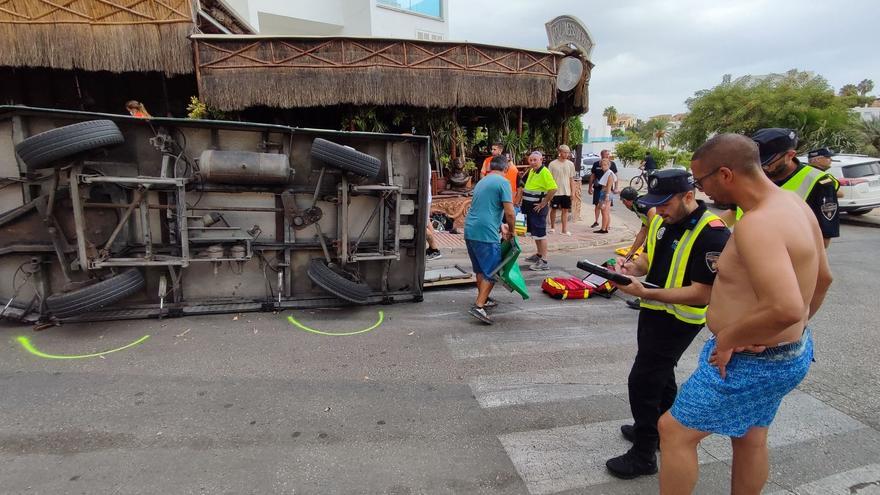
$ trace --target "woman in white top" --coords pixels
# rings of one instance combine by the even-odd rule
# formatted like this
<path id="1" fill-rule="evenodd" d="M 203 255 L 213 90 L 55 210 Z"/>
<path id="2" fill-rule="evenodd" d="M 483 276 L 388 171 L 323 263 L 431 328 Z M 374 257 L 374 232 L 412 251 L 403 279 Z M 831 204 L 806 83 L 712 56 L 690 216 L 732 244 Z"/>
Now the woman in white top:
<path id="1" fill-rule="evenodd" d="M 610 159 L 605 158 L 600 163 L 601 169 L 603 173 L 598 183 L 603 186 L 600 195 L 599 202 L 601 217 L 601 228 L 593 233 L 607 234 L 610 228 L 611 219 L 610 208 L 613 194 L 617 189 L 617 179 L 616 175 L 610 168 Z"/>

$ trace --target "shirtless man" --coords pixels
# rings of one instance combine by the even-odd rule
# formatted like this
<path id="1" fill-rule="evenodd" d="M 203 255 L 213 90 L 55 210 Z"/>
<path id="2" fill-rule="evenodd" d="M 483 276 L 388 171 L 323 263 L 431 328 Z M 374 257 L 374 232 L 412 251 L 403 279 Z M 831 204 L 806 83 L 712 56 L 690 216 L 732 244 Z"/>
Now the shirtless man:
<path id="1" fill-rule="evenodd" d="M 807 323 L 820 307 L 832 280 L 821 233 L 816 218 L 803 200 L 793 193 L 779 188 L 762 173 L 757 145 L 745 136 L 723 133 L 707 141 L 693 156 L 692 167 L 696 186 L 717 202 L 738 204 L 745 212 L 719 259 L 717 278 L 711 292 L 706 325 L 715 336 L 705 344 L 697 369 L 683 386 L 673 406 L 660 420 L 662 464 L 660 479 L 661 494 L 684 494 L 693 492 L 698 477 L 697 444 L 712 432 L 731 437 L 733 451 L 731 494 L 759 494 L 769 475 L 767 432 L 783 397 L 800 383 L 809 369 L 813 351 L 811 333 Z"/>

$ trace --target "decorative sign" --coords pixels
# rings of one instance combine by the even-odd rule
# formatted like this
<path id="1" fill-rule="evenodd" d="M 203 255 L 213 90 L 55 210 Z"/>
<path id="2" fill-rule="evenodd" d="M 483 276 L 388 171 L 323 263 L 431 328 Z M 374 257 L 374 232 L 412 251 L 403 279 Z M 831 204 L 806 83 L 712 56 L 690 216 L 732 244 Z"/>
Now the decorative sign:
<path id="1" fill-rule="evenodd" d="M 580 81 L 584 71 L 583 63 L 579 58 L 569 56 L 562 59 L 560 63 L 557 78 L 557 89 L 560 91 L 569 91 L 575 88 Z"/>
<path id="2" fill-rule="evenodd" d="M 591 36 L 586 28 L 580 20 L 573 16 L 565 16 L 560 16 L 545 24 L 549 42 L 548 49 L 556 51 L 570 51 L 573 45 L 589 61 L 594 44 Z"/>

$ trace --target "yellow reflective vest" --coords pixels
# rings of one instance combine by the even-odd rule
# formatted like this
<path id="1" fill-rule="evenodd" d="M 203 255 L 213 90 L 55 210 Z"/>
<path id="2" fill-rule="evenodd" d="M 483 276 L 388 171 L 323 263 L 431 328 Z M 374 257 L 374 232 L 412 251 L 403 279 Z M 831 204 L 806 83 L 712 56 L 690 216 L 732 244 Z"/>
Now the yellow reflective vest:
<path id="1" fill-rule="evenodd" d="M 810 166 L 804 166 L 799 170 L 783 184 L 780 187 L 785 190 L 791 191 L 795 193 L 805 201 L 806 201 L 816 184 L 823 178 L 830 177 L 835 184 L 835 189 L 839 189 L 839 183 L 836 178 L 826 172 L 822 171 Z M 737 222 L 742 217 L 744 213 L 742 209 L 737 206 L 736 215 Z"/>
<path id="2" fill-rule="evenodd" d="M 663 288 L 673 288 L 682 287 L 691 252 L 696 241 L 703 229 L 713 220 L 721 220 L 718 216 L 706 210 L 692 229 L 685 230 L 674 249 L 672 260 Z M 641 298 L 640 307 L 654 310 L 665 311 L 681 321 L 692 324 L 701 325 L 706 323 L 706 306 L 691 306 L 683 304 L 672 304 Z M 647 252 L 649 271 L 653 262 L 657 241 L 657 236 L 663 221 L 661 215 L 655 215 L 650 224 L 647 239 Z"/>

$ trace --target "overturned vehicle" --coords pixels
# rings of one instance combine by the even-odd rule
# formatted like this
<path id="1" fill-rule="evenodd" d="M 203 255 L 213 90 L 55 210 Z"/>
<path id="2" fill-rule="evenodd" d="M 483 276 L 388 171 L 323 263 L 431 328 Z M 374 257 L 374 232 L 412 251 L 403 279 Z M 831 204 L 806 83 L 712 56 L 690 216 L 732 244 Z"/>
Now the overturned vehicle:
<path id="1" fill-rule="evenodd" d="M 29 322 L 77 321 L 174 316 L 422 300 L 429 142 L 422 136 L 340 132 L 251 123 L 160 118 L 147 120 L 124 116 L 0 105 L 0 318 Z"/>

